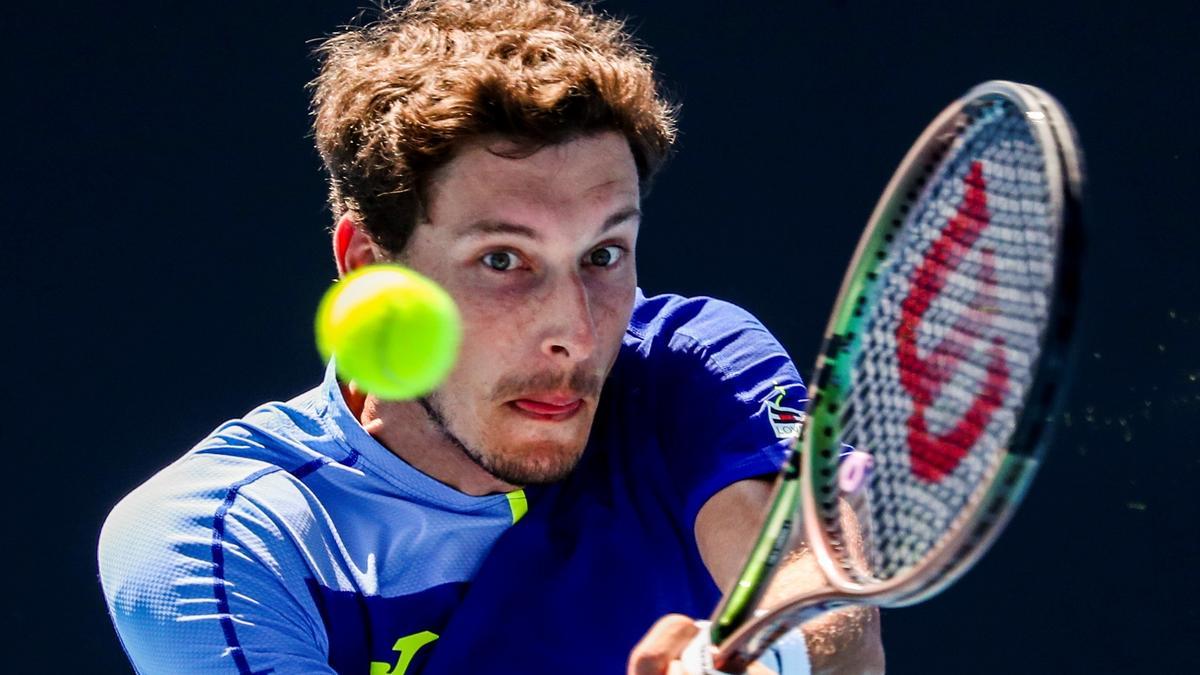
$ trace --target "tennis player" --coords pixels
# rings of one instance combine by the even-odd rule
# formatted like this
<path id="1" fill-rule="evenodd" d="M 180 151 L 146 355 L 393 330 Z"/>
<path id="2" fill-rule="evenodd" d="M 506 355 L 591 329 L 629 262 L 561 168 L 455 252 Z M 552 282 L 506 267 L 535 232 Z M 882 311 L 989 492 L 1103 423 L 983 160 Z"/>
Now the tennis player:
<path id="1" fill-rule="evenodd" d="M 635 259 L 642 196 L 674 141 L 674 108 L 661 96 L 650 63 L 615 21 L 563 0 L 420 0 L 326 41 L 313 101 L 316 141 L 329 174 L 335 260 L 340 274 L 381 261 L 398 261 L 438 281 L 456 299 L 464 319 L 464 338 L 458 364 L 442 387 L 420 401 L 384 402 L 338 379 L 331 364 L 319 386 L 285 403 L 268 403 L 222 426 L 115 506 L 99 539 L 101 581 L 113 621 L 129 658 L 140 673 L 558 673 L 678 673 L 676 656 L 735 576 L 765 508 L 770 483 L 803 409 L 804 386 L 783 348 L 750 314 L 707 298 L 645 297 L 637 287 Z M 819 619 L 762 663 L 789 672 L 878 672 L 883 661 L 875 612 L 850 608 Z M 801 555 L 790 569 L 802 575 L 811 561 Z"/>

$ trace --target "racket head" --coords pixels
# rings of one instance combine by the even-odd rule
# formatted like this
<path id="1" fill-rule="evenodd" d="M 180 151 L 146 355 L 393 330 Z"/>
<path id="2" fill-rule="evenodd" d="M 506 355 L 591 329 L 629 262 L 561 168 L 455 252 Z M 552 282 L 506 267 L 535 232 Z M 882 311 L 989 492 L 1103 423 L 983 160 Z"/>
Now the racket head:
<path id="1" fill-rule="evenodd" d="M 778 636 L 817 613 L 851 602 L 898 606 L 928 598 L 956 579 L 986 550 L 1024 494 L 1048 442 L 1048 422 L 1060 396 L 1079 286 L 1080 208 L 1083 167 L 1074 132 L 1063 109 L 1042 90 L 1012 82 L 994 81 L 977 86 L 937 116 L 909 151 L 874 209 L 839 292 L 810 387 L 806 420 L 797 445 L 799 503 L 804 532 L 828 584 L 761 610 L 726 637 L 717 652 L 720 667 L 744 667 Z"/>
<path id="2" fill-rule="evenodd" d="M 810 547 L 834 588 L 849 595 L 872 595 L 874 603 L 894 606 L 920 601 L 952 582 L 987 548 L 1022 497 L 1048 443 L 1047 427 L 1063 378 L 1078 293 L 1079 209 L 1083 170 L 1073 129 L 1061 107 L 1042 90 L 1011 82 L 993 81 L 977 86 L 939 115 L 908 153 L 874 211 L 839 294 L 810 393 L 809 432 L 802 442 L 802 509 Z M 846 532 L 838 503 L 850 504 L 858 527 Z"/>

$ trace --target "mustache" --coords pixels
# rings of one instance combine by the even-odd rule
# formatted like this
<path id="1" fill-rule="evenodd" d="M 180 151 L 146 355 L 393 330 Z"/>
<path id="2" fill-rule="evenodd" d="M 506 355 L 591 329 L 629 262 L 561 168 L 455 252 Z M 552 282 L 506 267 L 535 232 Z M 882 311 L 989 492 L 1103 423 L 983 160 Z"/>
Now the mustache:
<path id="1" fill-rule="evenodd" d="M 604 378 L 590 369 L 578 367 L 568 372 L 547 370 L 527 375 L 512 375 L 503 377 L 493 389 L 493 399 L 511 399 L 530 392 L 553 390 L 567 390 L 581 397 L 598 396 L 603 385 Z"/>

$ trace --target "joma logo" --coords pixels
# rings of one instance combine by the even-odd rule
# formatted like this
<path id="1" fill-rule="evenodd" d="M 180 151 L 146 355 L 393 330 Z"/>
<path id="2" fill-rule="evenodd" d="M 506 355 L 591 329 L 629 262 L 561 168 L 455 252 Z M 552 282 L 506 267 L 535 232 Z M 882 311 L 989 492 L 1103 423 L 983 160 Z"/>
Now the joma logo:
<path id="1" fill-rule="evenodd" d="M 370 662 L 370 675 L 404 675 L 416 653 L 424 646 L 437 639 L 438 635 L 429 631 L 422 631 L 399 638 L 392 647 L 393 651 L 399 653 L 399 657 L 394 666 L 384 662 Z"/>

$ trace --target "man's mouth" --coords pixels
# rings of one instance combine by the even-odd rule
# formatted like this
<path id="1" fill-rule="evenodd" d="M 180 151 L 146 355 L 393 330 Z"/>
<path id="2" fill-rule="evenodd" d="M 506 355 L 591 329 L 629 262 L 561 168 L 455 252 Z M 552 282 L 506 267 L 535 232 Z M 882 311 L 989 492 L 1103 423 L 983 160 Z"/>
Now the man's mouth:
<path id="1" fill-rule="evenodd" d="M 535 398 L 520 398 L 512 401 L 508 404 L 524 415 L 540 421 L 562 421 L 570 418 L 582 408 L 583 399 L 563 396 L 548 396 Z"/>

